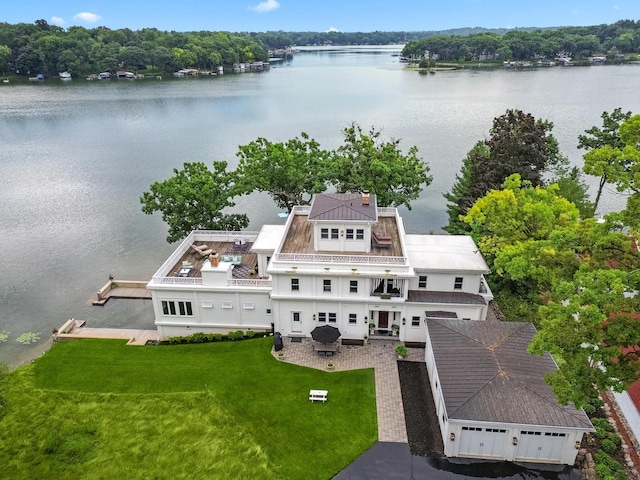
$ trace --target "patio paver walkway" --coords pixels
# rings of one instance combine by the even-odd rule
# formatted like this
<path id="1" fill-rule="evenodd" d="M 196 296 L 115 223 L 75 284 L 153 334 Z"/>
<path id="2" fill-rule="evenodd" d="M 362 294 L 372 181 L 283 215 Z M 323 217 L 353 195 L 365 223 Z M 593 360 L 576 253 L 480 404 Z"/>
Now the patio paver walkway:
<path id="1" fill-rule="evenodd" d="M 408 442 L 397 364 L 397 356 L 394 349 L 398 342 L 396 338 L 370 340 L 363 346 L 342 345 L 338 353 L 330 358 L 321 357 L 314 350 L 310 339 L 302 337 L 301 342 L 292 342 L 290 337 L 283 337 L 284 362 L 325 370 L 329 361 L 333 364 L 336 371 L 370 368 L 374 368 L 375 374 L 376 397 L 379 441 L 404 443 Z M 424 349 L 410 347 L 407 361 L 424 361 Z"/>

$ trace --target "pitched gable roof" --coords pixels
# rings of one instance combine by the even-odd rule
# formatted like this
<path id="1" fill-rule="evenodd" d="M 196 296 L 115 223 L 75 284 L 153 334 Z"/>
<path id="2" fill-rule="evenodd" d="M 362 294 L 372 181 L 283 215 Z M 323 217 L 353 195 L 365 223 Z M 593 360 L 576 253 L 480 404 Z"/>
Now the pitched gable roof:
<path id="1" fill-rule="evenodd" d="M 377 212 L 376 195 L 369 195 L 369 205 L 363 205 L 361 194 L 319 194 L 314 197 L 308 217 L 309 221 L 325 220 L 332 221 L 348 221 L 377 222 Z"/>
<path id="2" fill-rule="evenodd" d="M 562 406 L 556 400 L 551 388 L 544 380 L 545 373 L 558 369 L 548 352 L 540 356 L 527 353 L 527 347 L 535 333 L 535 328 L 530 323 L 510 322 L 482 322 L 478 321 L 434 319 L 427 322 L 430 337 L 448 417 L 453 419 L 554 426 L 591 429 L 592 425 L 584 412 L 570 405 Z"/>

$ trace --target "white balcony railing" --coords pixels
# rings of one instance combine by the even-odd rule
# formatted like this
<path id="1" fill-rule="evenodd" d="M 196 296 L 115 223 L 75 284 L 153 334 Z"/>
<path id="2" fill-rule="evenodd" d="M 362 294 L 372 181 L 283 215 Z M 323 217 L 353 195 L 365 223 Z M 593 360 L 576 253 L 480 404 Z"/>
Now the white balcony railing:
<path id="1" fill-rule="evenodd" d="M 403 265 L 407 264 L 407 257 L 387 256 L 348 255 L 307 254 L 284 253 L 274 254 L 272 260 L 280 262 L 297 262 L 320 263 L 324 263 L 361 264 L 372 264 Z"/>

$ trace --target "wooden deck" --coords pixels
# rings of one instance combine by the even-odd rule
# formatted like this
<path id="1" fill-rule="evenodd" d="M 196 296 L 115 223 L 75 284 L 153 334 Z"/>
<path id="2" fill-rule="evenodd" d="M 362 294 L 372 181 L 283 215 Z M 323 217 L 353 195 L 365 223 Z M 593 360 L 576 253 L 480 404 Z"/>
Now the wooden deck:
<path id="1" fill-rule="evenodd" d="M 327 252 L 321 251 L 317 252 L 314 250 L 313 233 L 313 223 L 307 221 L 308 215 L 295 215 L 288 231 L 282 248 L 281 253 L 289 253 L 312 254 L 316 253 L 323 254 L 366 255 L 381 256 L 395 256 L 400 257 L 404 256 L 401 246 L 398 226 L 395 217 L 379 217 L 378 222 L 372 227 L 378 236 L 391 238 L 390 244 L 382 246 L 377 245 L 372 241 L 371 252 Z"/>
<path id="2" fill-rule="evenodd" d="M 104 306 L 111 298 L 128 299 L 151 299 L 151 292 L 146 287 L 148 281 L 123 281 L 110 279 L 97 293 L 95 296 L 90 299 L 93 306 Z"/>
<path id="3" fill-rule="evenodd" d="M 199 246 L 203 246 L 216 252 L 221 256 L 226 255 L 242 255 L 242 265 L 248 267 L 244 269 L 234 269 L 234 278 L 239 278 L 256 279 L 260 277 L 255 272 L 255 268 L 257 264 L 257 254 L 250 251 L 252 243 L 247 243 L 240 246 L 236 245 L 232 242 L 203 242 L 199 241 L 194 243 Z M 177 276 L 182 267 L 183 261 L 193 265 L 193 269 L 189 273 L 188 277 L 201 277 L 201 268 L 207 257 L 201 255 L 191 248 L 182 256 L 176 264 L 172 267 L 167 276 Z M 237 275 L 241 272 L 241 276 Z"/>

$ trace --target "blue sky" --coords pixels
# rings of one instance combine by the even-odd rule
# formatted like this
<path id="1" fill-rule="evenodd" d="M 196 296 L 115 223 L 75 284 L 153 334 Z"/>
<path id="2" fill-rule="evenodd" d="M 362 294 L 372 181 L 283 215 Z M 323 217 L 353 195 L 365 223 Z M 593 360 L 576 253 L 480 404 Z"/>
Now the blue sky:
<path id="1" fill-rule="evenodd" d="M 138 29 L 152 27 L 162 30 L 189 31 L 197 30 L 256 31 L 278 30 L 293 31 L 326 31 L 333 28 L 342 31 L 394 31 L 439 30 L 462 27 L 542 27 L 612 23 L 621 19 L 640 19 L 640 0 L 359 0 L 142 0 L 0 0 L 0 21 L 11 23 L 25 22 L 30 24 L 39 18 L 66 28 L 73 25 L 86 27 L 105 26 L 113 29 L 124 28 Z"/>

